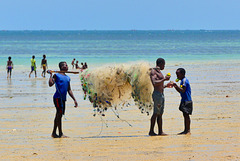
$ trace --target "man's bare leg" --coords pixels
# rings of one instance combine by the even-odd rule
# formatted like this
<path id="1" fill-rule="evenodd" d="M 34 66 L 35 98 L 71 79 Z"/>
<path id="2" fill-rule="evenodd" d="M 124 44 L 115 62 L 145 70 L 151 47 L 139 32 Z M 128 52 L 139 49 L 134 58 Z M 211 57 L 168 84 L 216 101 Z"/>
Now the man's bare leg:
<path id="1" fill-rule="evenodd" d="M 162 114 L 161 114 L 157 117 L 158 129 L 158 135 L 159 135 L 163 136 L 168 135 L 164 133 L 162 129 Z"/>
<path id="2" fill-rule="evenodd" d="M 184 119 L 184 124 L 185 128 L 183 132 L 177 134 L 179 135 L 190 134 L 190 124 L 191 122 L 189 114 L 185 113 L 183 113 Z"/>
<path id="3" fill-rule="evenodd" d="M 156 123 L 157 114 L 153 114 L 151 118 L 150 124 L 151 123 L 150 127 L 149 136 L 156 136 L 157 135 L 154 131 L 155 121 Z"/>
<path id="4" fill-rule="evenodd" d="M 57 128 L 59 123 L 58 124 L 59 120 L 59 116 L 57 115 L 59 115 L 57 112 L 54 120 L 54 124 L 53 131 L 51 136 L 54 138 L 59 138 L 59 137 L 56 133 Z"/>

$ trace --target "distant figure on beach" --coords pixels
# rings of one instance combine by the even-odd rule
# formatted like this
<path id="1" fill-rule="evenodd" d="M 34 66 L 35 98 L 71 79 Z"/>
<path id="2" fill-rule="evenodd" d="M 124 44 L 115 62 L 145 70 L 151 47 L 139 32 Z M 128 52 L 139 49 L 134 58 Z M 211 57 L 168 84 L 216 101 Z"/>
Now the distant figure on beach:
<path id="1" fill-rule="evenodd" d="M 80 69 L 79 65 L 78 64 L 79 61 L 76 61 L 75 67 L 76 69 Z"/>
<path id="2" fill-rule="evenodd" d="M 68 70 L 68 66 L 66 62 L 60 62 L 59 65 L 60 71 L 62 71 L 62 73 L 57 73 L 52 76 L 52 74 L 50 71 L 49 85 L 50 87 L 54 85 L 55 83 L 56 91 L 53 97 L 55 108 L 56 106 L 56 113 L 54 121 L 54 125 L 52 135 L 53 138 L 61 138 L 68 137 L 64 135 L 62 131 L 62 115 L 66 114 L 65 113 L 65 105 L 67 93 L 69 94 L 74 101 L 75 107 L 79 106 L 75 98 L 71 89 L 70 82 L 70 77 L 65 74 Z M 58 128 L 59 134 L 56 133 L 57 128 Z"/>
<path id="3" fill-rule="evenodd" d="M 154 131 L 154 128 L 156 120 L 157 118 L 158 130 L 158 135 L 166 135 L 168 135 L 164 133 L 162 129 L 162 117 L 164 110 L 164 101 L 165 103 L 164 94 L 164 88 L 168 87 L 169 86 L 164 85 L 164 81 L 166 81 L 170 79 L 170 76 L 163 76 L 163 73 L 162 75 L 161 70 L 164 70 L 165 66 L 165 60 L 162 58 L 158 58 L 156 61 L 156 68 L 154 68 L 151 70 L 150 77 L 154 90 L 152 96 L 154 103 L 154 109 L 153 114 L 151 118 L 149 135 L 152 136 L 153 136 L 157 135 Z"/>
<path id="4" fill-rule="evenodd" d="M 189 81 L 185 76 L 186 71 L 185 70 L 184 68 L 178 68 L 176 71 L 177 78 L 180 80 L 181 80 L 180 85 L 179 87 L 176 83 L 172 82 L 174 88 L 180 93 L 181 97 L 181 102 L 179 108 L 180 111 L 182 111 L 184 119 L 184 124 L 185 128 L 183 132 L 177 134 L 179 135 L 186 134 L 190 133 L 190 124 L 191 122 L 189 114 L 190 115 L 191 115 L 193 110 L 193 104 L 191 96 L 191 89 Z"/>
<path id="5" fill-rule="evenodd" d="M 87 63 L 85 61 L 83 68 L 83 69 L 87 69 L 88 67 Z"/>
<path id="6" fill-rule="evenodd" d="M 45 77 L 47 66 L 47 62 L 46 55 L 43 55 L 43 58 L 41 62 L 41 67 L 43 68 L 42 75 L 41 73 L 42 77 Z"/>
<path id="7" fill-rule="evenodd" d="M 35 74 L 35 77 L 37 77 L 36 69 L 37 67 L 36 66 L 36 62 L 35 57 L 33 54 L 31 61 L 31 72 L 29 74 L 29 79 L 31 76 L 31 74 L 34 70 Z"/>
<path id="8" fill-rule="evenodd" d="M 86 61 L 83 65 L 83 62 L 81 62 L 81 67 L 82 65 L 81 69 L 83 70 L 88 68 Z"/>
<path id="9" fill-rule="evenodd" d="M 81 68 L 82 70 L 84 65 L 82 61 L 81 63 Z"/>
<path id="10" fill-rule="evenodd" d="M 72 67 L 73 70 L 74 68 L 75 62 L 75 58 L 74 58 L 71 63 Z"/>
<path id="11" fill-rule="evenodd" d="M 12 63 L 11 58 L 9 55 L 6 68 L 7 70 L 7 78 L 11 78 L 12 71 L 13 67 L 13 61 Z"/>

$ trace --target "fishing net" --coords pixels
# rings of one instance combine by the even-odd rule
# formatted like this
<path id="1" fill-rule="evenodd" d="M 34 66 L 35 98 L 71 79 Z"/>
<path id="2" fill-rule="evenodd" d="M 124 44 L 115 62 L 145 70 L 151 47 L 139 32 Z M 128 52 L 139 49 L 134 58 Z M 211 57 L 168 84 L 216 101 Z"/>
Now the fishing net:
<path id="1" fill-rule="evenodd" d="M 134 101 L 142 113 L 149 113 L 152 109 L 153 105 L 152 101 L 152 97 L 151 97 L 153 89 L 149 75 L 150 73 L 150 68 L 149 64 L 145 62 L 129 65 L 125 64 L 112 66 L 106 66 L 100 67 L 91 71 L 87 70 L 81 73 L 80 76 L 83 92 L 84 90 L 84 100 L 88 99 L 92 103 L 94 110 L 94 116 L 97 113 L 104 115 L 104 112 L 108 110 L 108 108 L 114 108 L 116 109 L 120 107 L 128 106 Z"/>

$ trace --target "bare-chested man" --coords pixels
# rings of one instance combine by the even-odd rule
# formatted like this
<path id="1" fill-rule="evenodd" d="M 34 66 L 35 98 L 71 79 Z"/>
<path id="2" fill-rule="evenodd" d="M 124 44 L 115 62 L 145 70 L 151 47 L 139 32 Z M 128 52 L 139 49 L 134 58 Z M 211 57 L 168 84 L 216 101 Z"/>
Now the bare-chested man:
<path id="1" fill-rule="evenodd" d="M 158 135 L 166 135 L 163 131 L 162 128 L 162 115 L 164 111 L 164 88 L 168 87 L 165 85 L 164 87 L 164 81 L 166 81 L 170 79 L 170 76 L 165 76 L 165 78 L 161 72 L 161 70 L 164 70 L 165 64 L 165 60 L 162 58 L 158 58 L 156 62 L 156 68 L 153 68 L 150 74 L 151 81 L 154 88 L 154 92 L 153 92 L 152 96 L 154 103 L 154 109 L 153 114 L 151 118 L 151 122 L 149 134 L 150 136 L 154 136 L 157 135 L 154 131 L 154 128 L 156 120 L 157 118 L 158 130 Z"/>
<path id="2" fill-rule="evenodd" d="M 71 63 L 72 65 L 72 69 L 74 69 L 75 61 L 77 59 L 74 58 Z"/>
<path id="3" fill-rule="evenodd" d="M 11 78 L 12 71 L 13 67 L 13 61 L 12 63 L 11 58 L 9 55 L 8 59 L 7 64 L 6 70 L 7 68 L 7 78 Z"/>
<path id="4" fill-rule="evenodd" d="M 41 64 L 42 69 L 43 67 L 42 75 L 41 73 L 42 77 L 44 77 L 45 78 L 47 66 L 47 61 L 46 56 L 44 53 L 43 58 Z"/>

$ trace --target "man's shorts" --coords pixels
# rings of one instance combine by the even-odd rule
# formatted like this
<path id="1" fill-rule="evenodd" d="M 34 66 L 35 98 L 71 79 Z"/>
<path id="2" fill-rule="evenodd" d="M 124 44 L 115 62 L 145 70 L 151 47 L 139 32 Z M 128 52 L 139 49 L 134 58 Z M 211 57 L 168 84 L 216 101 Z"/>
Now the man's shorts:
<path id="1" fill-rule="evenodd" d="M 44 71 L 46 71 L 46 64 L 43 64 L 42 66 Z"/>
<path id="2" fill-rule="evenodd" d="M 31 71 L 36 71 L 36 67 L 35 66 L 31 66 Z"/>
<path id="3" fill-rule="evenodd" d="M 8 73 L 12 71 L 12 67 L 10 66 L 9 65 L 7 69 L 9 69 L 7 71 Z"/>
<path id="4" fill-rule="evenodd" d="M 164 104 L 165 100 L 164 98 L 164 94 L 158 91 L 154 91 L 152 95 L 153 100 L 154 104 L 154 112 L 152 113 L 157 114 L 163 114 L 164 110 Z"/>
<path id="5" fill-rule="evenodd" d="M 57 112 L 57 113 L 61 113 L 63 116 L 65 113 L 65 101 L 60 98 L 53 98 L 54 104 L 56 108 Z"/>
<path id="6" fill-rule="evenodd" d="M 183 112 L 183 113 L 187 113 L 187 114 L 191 115 L 193 110 L 193 102 L 191 101 L 184 101 L 186 102 L 181 102 L 179 108 L 179 110 Z"/>

